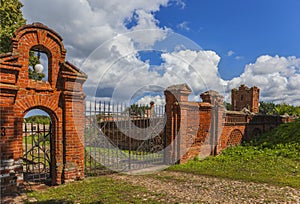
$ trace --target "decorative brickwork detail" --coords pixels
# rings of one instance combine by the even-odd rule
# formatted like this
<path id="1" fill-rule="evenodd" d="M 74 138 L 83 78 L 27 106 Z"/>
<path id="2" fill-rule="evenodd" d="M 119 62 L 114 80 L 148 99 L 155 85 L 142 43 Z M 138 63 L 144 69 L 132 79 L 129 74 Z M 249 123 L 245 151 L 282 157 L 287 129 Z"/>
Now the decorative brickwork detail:
<path id="1" fill-rule="evenodd" d="M 227 146 L 233 146 L 241 144 L 242 139 L 243 135 L 241 131 L 238 129 L 236 129 L 232 131 L 229 137 L 227 142 Z"/>
<path id="2" fill-rule="evenodd" d="M 37 108 L 41 109 L 49 114 L 53 123 L 53 149 L 51 156 L 53 163 L 51 167 L 52 175 L 52 184 L 57 184 L 84 177 L 84 167 L 83 128 L 80 128 L 84 122 L 84 100 L 85 96 L 82 91 L 82 86 L 87 76 L 76 67 L 70 63 L 65 61 L 66 51 L 62 42 L 62 38 L 54 31 L 42 24 L 39 23 L 23 26 L 16 31 L 12 41 L 12 48 L 11 52 L 0 55 L 0 71 L 1 75 L 0 80 L 0 115 L 1 129 L 5 130 L 5 133 L 1 135 L 1 193 L 11 192 L 17 189 L 23 182 L 22 151 L 22 125 L 25 114 L 32 109 Z M 48 58 L 48 81 L 35 81 L 28 78 L 29 50 L 37 48 L 46 54 Z"/>

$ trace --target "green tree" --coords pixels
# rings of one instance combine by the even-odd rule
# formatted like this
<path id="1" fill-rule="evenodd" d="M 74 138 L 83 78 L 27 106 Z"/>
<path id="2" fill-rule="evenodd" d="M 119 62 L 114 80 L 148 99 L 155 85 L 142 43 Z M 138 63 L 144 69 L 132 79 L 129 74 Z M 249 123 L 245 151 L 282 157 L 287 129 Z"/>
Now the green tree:
<path id="1" fill-rule="evenodd" d="M 299 106 L 295 106 L 284 103 L 279 104 L 275 104 L 271 102 L 260 102 L 259 112 L 262 114 L 275 115 L 283 115 L 287 114 L 291 116 L 296 116 L 300 117 L 300 108 Z"/>
<path id="2" fill-rule="evenodd" d="M 6 53 L 11 51 L 11 39 L 18 28 L 26 24 L 26 19 L 24 19 L 21 9 L 24 5 L 18 0 L 1 0 L 0 11 L 1 26 L 0 27 L 0 54 L 2 53 Z M 42 80 L 45 76 L 45 74 L 41 73 L 37 73 L 32 69 L 37 63 L 40 63 L 39 58 L 34 53 L 34 51 L 30 51 L 29 67 L 33 67 L 29 69 L 29 78 L 31 79 L 38 80 Z"/>
<path id="3" fill-rule="evenodd" d="M 38 73 L 33 70 L 34 66 L 39 63 L 40 63 L 39 57 L 37 55 L 36 56 L 34 51 L 30 51 L 29 54 L 29 66 L 28 73 L 29 78 L 37 81 L 41 81 L 45 76 L 45 74 L 43 73 Z"/>
<path id="4" fill-rule="evenodd" d="M 271 102 L 266 102 L 262 101 L 261 103 L 260 101 L 259 112 L 259 113 L 263 114 L 274 115 L 276 112 L 275 108 L 275 104 Z"/>
<path id="5" fill-rule="evenodd" d="M 299 118 L 300 114 L 300 107 L 298 106 L 294 106 L 284 103 L 280 104 L 277 104 L 275 107 L 276 112 L 278 115 L 282 115 L 287 114 L 291 116 L 298 116 Z"/>
<path id="6" fill-rule="evenodd" d="M 11 51 L 10 48 L 11 40 L 10 40 L 13 36 L 14 32 L 21 26 L 26 24 L 26 20 L 23 17 L 23 13 L 22 15 L 21 9 L 23 5 L 19 0 L 1 0 L 0 11 L 1 24 L 0 37 L 0 53 L 5 53 Z"/>
<path id="7" fill-rule="evenodd" d="M 147 112 L 145 111 L 150 109 L 151 108 L 147 105 L 148 106 L 140 106 L 136 104 L 133 104 L 128 108 L 125 110 L 128 111 L 130 116 L 142 116 Z"/>
<path id="8" fill-rule="evenodd" d="M 230 112 L 231 108 L 231 103 L 225 102 L 224 100 L 223 106 L 227 109 L 225 110 L 229 110 Z"/>
<path id="9" fill-rule="evenodd" d="M 36 116 L 31 116 L 24 119 L 26 123 L 31 123 L 46 124 L 50 124 L 51 119 L 50 118 L 49 116 L 41 115 L 34 115 Z"/>

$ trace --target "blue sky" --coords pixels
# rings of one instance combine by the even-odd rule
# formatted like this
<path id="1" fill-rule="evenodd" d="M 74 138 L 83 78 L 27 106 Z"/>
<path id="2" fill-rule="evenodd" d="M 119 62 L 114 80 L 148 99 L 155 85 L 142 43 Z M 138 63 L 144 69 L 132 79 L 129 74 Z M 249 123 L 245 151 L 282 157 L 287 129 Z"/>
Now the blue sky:
<path id="1" fill-rule="evenodd" d="M 90 76 L 83 86 L 88 98 L 102 100 L 138 101 L 142 103 L 148 103 L 153 100 L 158 103 L 162 103 L 164 99 L 161 90 L 173 84 L 184 83 L 188 84 L 192 89 L 190 100 L 198 101 L 201 93 L 210 89 L 218 91 L 225 96 L 225 100 L 230 102 L 230 90 L 244 84 L 248 86 L 258 86 L 261 90 L 260 100 L 278 103 L 289 103 L 295 105 L 300 105 L 300 0 L 251 0 L 247 1 L 235 0 L 146 0 L 135 1 L 111 0 L 33 0 L 29 1 L 21 0 L 24 5 L 22 11 L 28 23 L 40 22 L 55 30 L 63 37 L 65 46 L 67 50 L 67 59 Z M 133 99 L 134 95 L 140 98 Z"/>
<path id="2" fill-rule="evenodd" d="M 248 1 L 234 0 L 189 0 L 185 2 L 185 7 L 181 8 L 175 5 L 168 7 L 163 7 L 156 15 L 160 22 L 160 25 L 170 27 L 176 32 L 186 36 L 199 44 L 204 49 L 210 49 L 216 51 L 222 58 L 219 65 L 219 71 L 222 78 L 226 79 L 230 79 L 241 74 L 246 64 L 254 62 L 258 56 L 266 54 L 272 55 L 289 56 L 300 56 L 300 1 L 296 0 L 289 0 L 285 1 L 279 0 L 252 0 Z M 232 56 L 227 56 L 230 50 L 234 52 Z"/>

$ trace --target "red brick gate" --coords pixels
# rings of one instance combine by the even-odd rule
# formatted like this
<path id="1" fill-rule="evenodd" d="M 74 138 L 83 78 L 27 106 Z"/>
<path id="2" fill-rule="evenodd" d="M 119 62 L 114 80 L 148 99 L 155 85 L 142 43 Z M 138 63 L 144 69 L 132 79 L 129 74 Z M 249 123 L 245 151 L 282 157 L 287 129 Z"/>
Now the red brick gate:
<path id="1" fill-rule="evenodd" d="M 53 137 L 51 144 L 51 184 L 58 184 L 76 179 L 84 178 L 84 151 L 83 138 L 84 108 L 84 100 L 85 96 L 82 90 L 82 86 L 87 76 L 76 67 L 65 60 L 66 55 L 66 51 L 62 42 L 62 38 L 54 31 L 39 23 L 35 23 L 21 27 L 16 32 L 12 41 L 12 48 L 11 52 L 0 55 L 0 99 L 1 151 L 1 166 L 0 170 L 1 184 L 1 192 L 6 192 L 14 190 L 23 182 L 23 176 L 22 125 L 25 114 L 29 111 L 36 108 L 42 109 L 49 114 L 53 123 L 52 131 Z M 36 81 L 28 78 L 29 54 L 29 50 L 38 50 L 46 54 L 48 58 L 48 81 Z"/>

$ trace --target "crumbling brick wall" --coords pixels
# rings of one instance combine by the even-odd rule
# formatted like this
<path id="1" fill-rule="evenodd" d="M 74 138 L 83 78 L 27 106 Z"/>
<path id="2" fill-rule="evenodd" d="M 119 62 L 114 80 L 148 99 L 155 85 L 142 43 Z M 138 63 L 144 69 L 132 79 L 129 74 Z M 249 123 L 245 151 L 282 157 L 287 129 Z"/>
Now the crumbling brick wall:
<path id="1" fill-rule="evenodd" d="M 243 85 L 242 85 L 237 89 L 232 89 L 231 94 L 231 103 L 232 111 L 240 111 L 244 108 L 246 108 L 252 112 L 254 113 L 258 113 L 259 111 L 259 88 L 255 87 L 256 86 L 249 88 L 247 86 Z"/>

